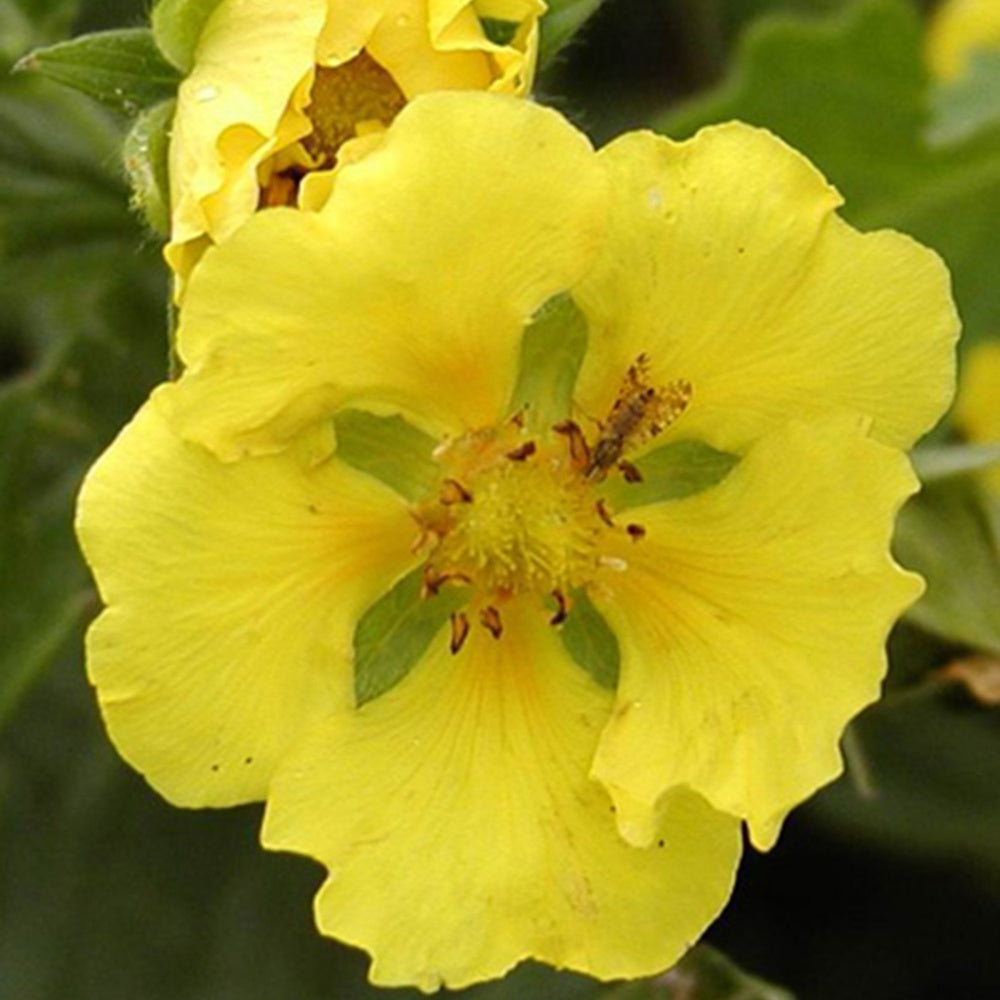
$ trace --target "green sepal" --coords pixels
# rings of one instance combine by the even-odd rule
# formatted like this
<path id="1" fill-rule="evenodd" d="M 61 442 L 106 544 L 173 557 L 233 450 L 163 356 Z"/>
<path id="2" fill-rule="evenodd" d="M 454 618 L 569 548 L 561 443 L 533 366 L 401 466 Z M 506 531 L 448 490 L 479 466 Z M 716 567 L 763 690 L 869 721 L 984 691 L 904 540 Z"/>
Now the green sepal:
<path id="1" fill-rule="evenodd" d="M 172 64 L 184 73 L 189 72 L 193 66 L 196 48 L 206 23 L 222 0 L 160 0 L 153 9 L 151 19 L 153 36 L 159 49 Z"/>
<path id="2" fill-rule="evenodd" d="M 937 84 L 930 91 L 931 120 L 926 133 L 928 141 L 931 145 L 944 146 L 961 142 L 1000 122 L 1000 52 L 983 50 L 972 52 L 967 70 L 956 80 Z"/>
<path id="3" fill-rule="evenodd" d="M 521 346 L 518 380 L 512 393 L 508 409 L 511 414 L 524 410 L 527 426 L 536 432 L 547 430 L 554 424 L 566 418 L 571 412 L 574 387 L 587 348 L 588 334 L 585 318 L 568 294 L 564 293 L 552 298 L 541 307 L 523 332 Z"/>
<path id="4" fill-rule="evenodd" d="M 548 11 L 541 20 L 539 55 L 539 66 L 545 68 L 559 52 L 570 43 L 575 35 L 598 9 L 605 0 L 548 0 Z"/>
<path id="5" fill-rule="evenodd" d="M 571 604 L 569 613 L 559 629 L 560 638 L 572 659 L 602 687 L 613 691 L 617 688 L 620 671 L 620 651 L 615 634 L 583 589 L 576 589 L 570 594 Z"/>
<path id="6" fill-rule="evenodd" d="M 440 475 L 440 470 L 432 455 L 437 441 L 399 416 L 382 417 L 364 411 L 348 409 L 337 414 L 334 420 L 338 458 L 355 468 L 370 475 L 391 488 L 407 500 L 418 501 L 430 494 Z"/>
<path id="7" fill-rule="evenodd" d="M 399 581 L 396 585 L 367 609 L 358 622 L 354 635 L 354 682 L 356 705 L 361 706 L 385 693 L 402 681 L 418 662 L 449 619 L 468 600 L 469 588 L 449 585 L 443 586 L 437 594 L 426 598 L 421 596 L 423 581 L 422 569 L 418 568 Z"/>
<path id="8" fill-rule="evenodd" d="M 142 113 L 136 120 L 124 141 L 122 152 L 123 163 L 131 185 L 133 208 L 140 212 L 152 230 L 165 237 L 169 232 L 170 212 L 168 176 L 168 157 L 169 138 L 176 102 L 170 99 Z"/>
<path id="9" fill-rule="evenodd" d="M 1000 606 L 1000 502 L 972 476 L 950 478 L 929 484 L 906 504 L 900 513 L 893 547 L 901 565 L 918 572 L 926 579 L 927 589 L 923 596 L 907 613 L 907 618 L 926 630 L 956 642 L 1000 653 L 1000 621 L 997 611 Z"/>
<path id="10" fill-rule="evenodd" d="M 62 84 L 80 91 L 108 106 L 128 114 L 133 114 L 173 97 L 180 80 L 177 70 L 162 58 L 149 29 L 122 29 L 85 35 L 31 52 L 16 64 L 15 71 L 34 71 Z"/>
<path id="11" fill-rule="evenodd" d="M 922 482 L 926 483 L 983 470 L 1000 462 L 1000 442 L 986 444 L 970 444 L 926 446 L 916 449 L 911 456 L 915 470 Z"/>
<path id="12" fill-rule="evenodd" d="M 602 487 L 602 495 L 614 512 L 664 501 L 681 499 L 701 492 L 721 482 L 739 461 L 739 456 L 717 450 L 699 440 L 682 440 L 664 445 L 633 461 L 642 478 L 639 482 L 630 483 L 618 474 L 610 476 Z"/>

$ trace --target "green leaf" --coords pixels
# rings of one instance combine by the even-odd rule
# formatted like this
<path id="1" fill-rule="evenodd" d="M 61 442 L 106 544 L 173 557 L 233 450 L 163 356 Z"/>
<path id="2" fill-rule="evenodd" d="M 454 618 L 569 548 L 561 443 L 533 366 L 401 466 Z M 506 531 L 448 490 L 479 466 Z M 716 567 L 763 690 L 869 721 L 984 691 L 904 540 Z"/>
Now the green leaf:
<path id="1" fill-rule="evenodd" d="M 152 11 L 151 20 L 153 36 L 159 49 L 174 66 L 186 74 L 193 67 L 195 51 L 203 29 L 209 18 L 219 4 L 221 0 L 159 0 Z"/>
<path id="2" fill-rule="evenodd" d="M 601 1000 L 793 1000 L 792 994 L 745 972 L 719 951 L 705 944 L 700 944 L 691 949 L 674 968 L 653 979 L 634 982 L 611 988 L 602 996 Z"/>
<path id="3" fill-rule="evenodd" d="M 630 483 L 619 477 L 609 478 L 602 487 L 602 494 L 614 512 L 668 500 L 677 500 L 703 491 L 721 482 L 739 461 L 738 456 L 717 450 L 698 440 L 682 440 L 665 445 L 650 452 L 634 462 L 642 477 L 640 482 Z"/>
<path id="4" fill-rule="evenodd" d="M 587 346 L 588 334 L 585 318 L 568 294 L 561 294 L 546 302 L 523 332 L 518 377 L 508 408 L 511 415 L 526 408 L 525 418 L 528 426 L 537 432 L 545 430 L 570 415 L 574 388 Z"/>
<path id="5" fill-rule="evenodd" d="M 993 262 L 1000 256 L 1000 230 L 994 222 L 1000 214 L 1000 129 L 947 148 L 930 148 L 924 140 L 927 117 L 927 78 L 922 51 L 923 27 L 912 4 L 897 0 L 862 0 L 847 7 L 842 16 L 820 21 L 778 16 L 762 18 L 743 37 L 730 76 L 716 91 L 660 117 L 657 126 L 675 137 L 687 137 L 704 124 L 736 118 L 768 128 L 811 158 L 845 196 L 844 217 L 862 228 L 892 227 L 908 233 L 939 251 L 952 270 L 956 296 L 965 326 L 965 341 L 994 334 L 1000 313 L 1000 287 Z"/>
<path id="6" fill-rule="evenodd" d="M 871 789 L 866 794 L 844 778 L 822 792 L 804 809 L 854 842 L 880 845 L 889 856 L 904 853 L 937 861 L 952 871 L 980 876 L 987 871 L 995 881 L 1000 872 L 1000 750 L 996 710 L 979 706 L 963 691 L 943 682 L 931 681 L 888 696 L 864 712 L 851 727 L 864 754 Z"/>
<path id="7" fill-rule="evenodd" d="M 1000 443 L 968 444 L 930 445 L 917 448 L 912 453 L 911 457 L 918 476 L 925 483 L 982 470 L 1000 462 Z"/>
<path id="8" fill-rule="evenodd" d="M 542 68 L 548 65 L 557 54 L 571 42 L 573 38 L 605 0 L 548 0 L 548 12 L 542 17 L 540 34 L 539 63 Z"/>
<path id="9" fill-rule="evenodd" d="M 0 568 L 0 714 L 0 727 L 9 720 L 30 686 L 47 668 L 75 632 L 93 598 L 79 560 L 70 525 L 69 501 L 80 473 L 77 467 L 59 471 L 40 468 L 37 452 L 44 438 L 36 384 L 26 381 L 0 388 Z"/>
<path id="10" fill-rule="evenodd" d="M 103 247 L 123 238 L 138 239 L 138 230 L 127 209 L 127 188 L 116 170 L 120 133 L 106 111 L 90 101 L 37 79 L 21 77 L 9 80 L 0 95 L 0 264 L 6 259 L 37 260 L 51 280 L 59 252 L 66 248 Z M 54 284 L 61 288 L 78 277 L 74 271 L 62 270 Z M 4 283 L 3 292 L 17 295 L 25 289 L 10 276 Z"/>
<path id="11" fill-rule="evenodd" d="M 836 17 L 820 20 L 784 15 L 765 16 L 753 23 L 740 41 L 729 75 L 718 88 L 663 116 L 657 125 L 673 137 L 687 137 L 704 125 L 736 118 L 770 129 L 810 157 L 845 194 L 849 214 L 894 197 L 900 182 L 911 182 L 919 176 L 926 76 L 920 50 L 922 28 L 910 5 L 896 0 L 861 0 Z"/>
<path id="12" fill-rule="evenodd" d="M 933 144 L 946 145 L 967 140 L 983 129 L 1000 123 L 1000 52 L 984 50 L 971 53 L 967 70 L 956 80 L 936 84 L 931 91 L 931 121 L 927 131 L 928 140 Z"/>
<path id="13" fill-rule="evenodd" d="M 168 165 L 169 134 L 176 103 L 171 100 L 162 103 L 139 115 L 126 137 L 122 148 L 122 160 L 132 188 L 132 206 L 141 213 L 153 231 L 163 236 L 168 235 L 170 219 Z"/>
<path id="14" fill-rule="evenodd" d="M 446 585 L 435 595 L 425 598 L 421 596 L 423 581 L 422 570 L 418 568 L 399 581 L 394 587 L 367 609 L 358 622 L 354 636 L 355 701 L 359 707 L 385 693 L 401 681 L 416 664 L 449 619 L 468 600 L 468 588 Z"/>
<path id="15" fill-rule="evenodd" d="M 0 737 L 0 904 L 5 926 L 0 941 L 0 996 L 5 1000 L 130 1000 L 289 999 L 300 1000 L 384 1000 L 386 994 L 366 983 L 367 958 L 318 934 L 310 912 L 320 869 L 306 858 L 261 851 L 259 843 L 260 807 L 216 810 L 181 810 L 163 801 L 117 757 L 102 726 L 78 656 L 63 659 Z M 393 1000 L 422 1000 L 417 990 L 393 991 Z"/>
<path id="16" fill-rule="evenodd" d="M 9 623 L 0 632 L 3 650 L 0 654 L 0 730 L 13 717 L 25 695 L 73 639 L 78 639 L 80 626 L 88 615 L 93 612 L 95 601 L 94 594 L 81 583 L 76 593 L 60 594 L 56 600 L 50 596 L 40 614 L 33 616 L 27 628 L 13 629 Z"/>
<path id="17" fill-rule="evenodd" d="M 166 284 L 161 260 L 149 249 L 140 248 L 141 232 L 126 205 L 127 191 L 116 169 L 120 133 L 109 113 L 89 100 L 35 77 L 0 78 L 0 356 L 14 376 L 0 386 L 0 721 L 9 723 L 33 686 L 49 670 L 63 647 L 78 638 L 80 625 L 96 603 L 72 530 L 74 496 L 86 467 L 134 411 L 162 370 L 162 347 L 156 335 Z"/>
<path id="18" fill-rule="evenodd" d="M 558 629 L 563 643 L 573 660 L 589 674 L 601 686 L 610 690 L 617 689 L 620 669 L 620 652 L 616 636 L 583 589 L 572 591 L 570 609 L 566 619 Z"/>
<path id="19" fill-rule="evenodd" d="M 120 29 L 85 35 L 32 52 L 16 65 L 15 70 L 37 72 L 55 81 L 78 90 L 119 111 L 132 114 L 175 96 L 180 79 L 176 69 L 162 58 L 149 29 Z"/>
<path id="20" fill-rule="evenodd" d="M 931 483 L 905 505 L 899 517 L 894 548 L 901 564 L 922 574 L 927 582 L 927 592 L 908 613 L 908 618 L 924 628 L 948 639 L 1000 653 L 1000 518 L 998 501 L 971 477 L 957 477 Z"/>
<path id="21" fill-rule="evenodd" d="M 408 500 L 419 501 L 429 495 L 441 474 L 433 455 L 437 441 L 399 416 L 383 417 L 359 410 L 346 410 L 336 414 L 335 425 L 338 457 L 349 465 L 372 476 L 387 485 Z"/>

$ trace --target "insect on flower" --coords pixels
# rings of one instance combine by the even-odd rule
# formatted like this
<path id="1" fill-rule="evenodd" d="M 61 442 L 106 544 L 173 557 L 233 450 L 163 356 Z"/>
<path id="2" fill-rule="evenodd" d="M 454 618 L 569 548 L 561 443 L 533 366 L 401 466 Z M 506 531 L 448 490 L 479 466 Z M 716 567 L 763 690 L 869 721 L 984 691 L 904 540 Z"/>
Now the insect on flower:
<path id="1" fill-rule="evenodd" d="M 649 357 L 641 353 L 627 371 L 607 420 L 601 426 L 601 435 L 592 449 L 585 470 L 586 477 L 593 481 L 601 481 L 610 469 L 619 464 L 625 451 L 661 433 L 681 416 L 688 406 L 692 393 L 691 383 L 683 379 L 675 379 L 660 389 L 649 383 Z M 629 481 L 634 467 L 626 466 L 621 469 Z"/>

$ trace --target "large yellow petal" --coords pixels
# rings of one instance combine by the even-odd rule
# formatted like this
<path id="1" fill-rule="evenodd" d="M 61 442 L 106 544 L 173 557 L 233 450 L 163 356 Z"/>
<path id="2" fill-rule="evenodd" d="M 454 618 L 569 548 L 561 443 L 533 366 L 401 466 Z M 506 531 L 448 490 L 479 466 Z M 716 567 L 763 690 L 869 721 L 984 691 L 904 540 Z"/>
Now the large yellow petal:
<path id="1" fill-rule="evenodd" d="M 276 149 L 279 122 L 285 117 L 282 145 L 310 130 L 304 115 L 295 123 L 285 113 L 292 92 L 313 68 L 316 43 L 326 16 L 326 0 L 302 0 L 281 9 L 278 20 L 272 0 L 222 0 L 207 22 L 197 49 L 193 71 L 180 86 L 170 148 L 172 221 L 170 256 L 180 265 L 183 244 L 207 233 L 216 241 L 224 239 L 256 210 L 259 196 L 256 167 Z"/>
<path id="2" fill-rule="evenodd" d="M 556 113 L 513 98 L 467 92 L 434 94 L 415 100 L 400 114 L 380 148 L 342 170 L 328 205 L 317 215 L 277 209 L 256 216 L 227 244 L 208 252 L 191 280 L 178 335 L 179 351 L 188 369 L 179 384 L 176 427 L 224 457 L 278 449 L 302 426 L 345 402 L 402 409 L 432 429 L 456 431 L 497 421 L 512 389 L 523 325 L 546 299 L 579 279 L 597 251 L 606 199 L 606 180 L 585 138 Z"/>
<path id="3" fill-rule="evenodd" d="M 649 842 L 656 801 L 664 790 L 683 783 L 701 793 L 718 809 L 746 818 L 756 846 L 770 847 L 787 811 L 841 771 L 838 740 L 848 720 L 877 696 L 885 668 L 884 642 L 895 618 L 922 592 L 920 579 L 901 570 L 890 558 L 889 543 L 895 512 L 917 483 L 903 455 L 866 437 L 858 418 L 839 417 L 809 424 L 796 423 L 760 441 L 721 485 L 691 498 L 629 511 L 648 532 L 639 544 L 624 543 L 618 555 L 630 564 L 611 594 L 593 595 L 620 640 L 622 662 L 617 704 L 596 756 L 594 775 L 607 786 L 618 804 L 622 832 L 636 843 Z"/>
<path id="4" fill-rule="evenodd" d="M 161 415 L 158 399 L 172 390 L 166 386 L 148 402 L 88 474 L 79 502 L 77 531 L 107 607 L 87 635 L 88 670 L 112 739 L 121 753 L 169 800 L 186 806 L 227 805 L 262 798 L 275 765 L 309 718 L 352 703 L 351 642 L 356 618 L 408 568 L 414 527 L 401 501 L 381 485 L 333 460 L 310 469 L 293 453 L 227 465 L 173 435 Z"/>
<path id="5" fill-rule="evenodd" d="M 663 806 L 657 842 L 647 849 L 628 846 L 616 833 L 610 798 L 586 774 L 612 698 L 568 659 L 540 609 L 507 606 L 504 611 L 505 632 L 499 642 L 476 626 L 458 656 L 449 655 L 445 636 L 399 686 L 351 715 L 337 715 L 315 725 L 276 776 L 269 797 L 263 837 L 266 846 L 309 854 L 327 865 L 331 872 L 316 901 L 317 918 L 322 931 L 364 948 L 374 956 L 371 979 L 379 985 L 460 986 L 498 975 L 528 956 L 604 978 L 652 973 L 674 962 L 720 909 L 728 895 L 740 847 L 736 821 L 711 810 L 698 796 L 679 789 Z"/>
<path id="6" fill-rule="evenodd" d="M 640 353 L 649 354 L 651 371 L 656 380 L 689 379 L 694 389 L 692 404 L 670 433 L 701 438 L 718 447 L 740 451 L 758 435 L 790 419 L 842 408 L 872 415 L 875 438 L 906 447 L 940 417 L 953 391 L 954 342 L 959 331 L 945 267 L 935 254 L 896 232 L 857 233 L 834 215 L 840 196 L 804 158 L 765 131 L 732 123 L 704 130 L 681 144 L 646 133 L 631 133 L 602 150 L 599 157 L 612 177 L 613 210 L 600 262 L 575 293 L 591 323 L 591 347 L 582 372 L 578 396 L 582 409 L 598 417 L 607 412 L 622 375 Z"/>

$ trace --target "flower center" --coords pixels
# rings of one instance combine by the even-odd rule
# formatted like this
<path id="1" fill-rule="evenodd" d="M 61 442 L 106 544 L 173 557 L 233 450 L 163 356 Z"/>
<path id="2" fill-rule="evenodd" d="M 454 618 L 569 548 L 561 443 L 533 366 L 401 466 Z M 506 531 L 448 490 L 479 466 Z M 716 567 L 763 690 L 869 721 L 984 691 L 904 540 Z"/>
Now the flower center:
<path id="1" fill-rule="evenodd" d="M 513 422 L 496 429 L 476 432 L 449 443 L 438 451 L 444 473 L 438 497 L 420 508 L 416 514 L 426 538 L 434 546 L 428 557 L 426 578 L 431 588 L 450 580 L 472 583 L 479 595 L 499 602 L 522 592 L 559 593 L 588 583 L 600 566 L 599 540 L 608 527 L 599 513 L 589 485 L 574 464 L 567 446 L 555 436 L 530 437 Z"/>
<path id="2" fill-rule="evenodd" d="M 261 208 L 295 204 L 298 194 L 299 182 L 308 171 L 330 169 L 335 165 L 340 148 L 366 125 L 376 127 L 388 126 L 406 103 L 406 98 L 391 75 L 370 56 L 364 51 L 343 64 L 335 67 L 317 66 L 310 94 L 310 101 L 306 113 L 312 125 L 312 131 L 293 146 L 276 154 L 260 193 Z"/>
<path id="3" fill-rule="evenodd" d="M 369 122 L 387 126 L 405 105 L 406 98 L 390 74 L 363 50 L 359 55 L 338 67 L 317 67 L 307 113 L 313 125 L 313 132 L 302 140 L 303 147 L 323 166 L 332 166 L 341 145 L 357 134 L 358 126 Z"/>
<path id="4" fill-rule="evenodd" d="M 498 639 L 503 629 L 501 610 L 505 602 L 523 594 L 548 595 L 556 602 L 550 624 L 561 625 L 570 611 L 572 591 L 590 586 L 601 573 L 627 571 L 627 561 L 614 554 L 613 536 L 623 534 L 638 543 L 647 533 L 639 523 L 617 524 L 600 492 L 609 474 L 621 475 L 627 483 L 641 481 L 641 472 L 624 457 L 633 447 L 659 434 L 685 411 L 693 388 L 683 378 L 658 388 L 649 382 L 646 356 L 640 356 L 627 372 L 608 417 L 599 424 L 599 435 L 589 443 L 579 425 L 569 418 L 549 427 L 528 428 L 524 410 L 498 426 L 477 430 L 444 442 L 434 453 L 443 473 L 436 494 L 412 511 L 420 529 L 413 551 L 428 553 L 423 572 L 423 597 L 432 599 L 446 584 L 472 586 L 470 607 L 478 609 L 480 622 Z M 452 653 L 461 648 L 470 627 L 464 611 L 452 615 Z"/>

